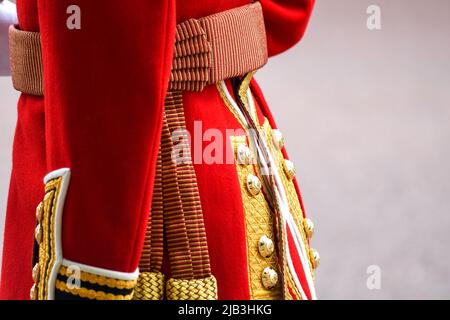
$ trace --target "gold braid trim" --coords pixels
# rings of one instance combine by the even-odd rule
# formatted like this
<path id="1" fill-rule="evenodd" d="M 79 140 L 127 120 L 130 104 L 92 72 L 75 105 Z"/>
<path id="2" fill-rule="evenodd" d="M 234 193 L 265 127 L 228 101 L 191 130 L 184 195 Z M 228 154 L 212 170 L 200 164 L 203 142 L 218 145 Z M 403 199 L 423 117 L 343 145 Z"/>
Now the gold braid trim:
<path id="1" fill-rule="evenodd" d="M 166 286 L 166 294 L 167 300 L 217 300 L 217 282 L 213 275 L 207 278 L 190 280 L 176 279 L 172 278 L 167 281 Z"/>
<path id="2" fill-rule="evenodd" d="M 285 277 L 285 284 L 284 288 L 285 292 L 285 297 L 284 295 L 285 300 L 303 300 L 299 291 L 293 280 L 292 276 L 286 265 L 285 270 L 286 270 Z"/>
<path id="3" fill-rule="evenodd" d="M 36 268 L 37 272 L 35 285 L 30 294 L 30 300 L 47 300 L 48 298 L 49 284 L 48 286 L 51 271 L 55 263 L 55 248 L 56 244 L 55 235 L 55 222 L 56 210 L 61 190 L 61 186 L 63 179 L 61 176 L 48 181 L 45 185 L 45 193 L 43 201 L 39 206 L 40 211 L 37 228 L 40 240 L 37 242 L 38 246 L 38 259 Z"/>
<path id="4" fill-rule="evenodd" d="M 142 272 L 139 276 L 134 292 L 133 300 L 162 300 L 164 296 L 164 275 L 159 272 Z"/>
<path id="5" fill-rule="evenodd" d="M 136 286 L 137 280 L 120 280 L 106 277 L 89 273 L 80 270 L 80 280 L 82 281 L 109 287 L 111 288 L 126 289 L 131 289 Z M 69 277 L 74 275 L 69 273 L 67 267 L 61 266 L 59 273 L 64 276 Z"/>
<path id="6" fill-rule="evenodd" d="M 83 298 L 87 298 L 93 300 L 131 300 L 133 296 L 133 293 L 125 296 L 123 295 L 116 295 L 109 293 L 102 292 L 84 288 L 70 288 L 65 284 L 67 283 L 57 280 L 55 286 L 59 290 L 70 294 L 79 296 Z"/>
<path id="7" fill-rule="evenodd" d="M 259 120 L 256 112 L 256 108 L 251 108 L 249 104 L 247 93 L 250 86 L 251 81 L 256 71 L 252 71 L 247 74 L 246 74 L 242 80 L 241 84 L 238 91 L 239 97 L 244 104 L 252 118 L 255 124 L 259 125 Z"/>

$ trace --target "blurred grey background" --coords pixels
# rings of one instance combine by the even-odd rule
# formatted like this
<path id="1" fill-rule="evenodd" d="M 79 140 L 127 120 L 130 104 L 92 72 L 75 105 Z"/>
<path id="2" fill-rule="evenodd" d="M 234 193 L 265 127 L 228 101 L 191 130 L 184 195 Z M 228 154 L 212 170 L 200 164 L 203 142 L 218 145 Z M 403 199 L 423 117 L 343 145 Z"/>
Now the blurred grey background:
<path id="1" fill-rule="evenodd" d="M 450 126 L 450 0 L 421 0 L 358 0 L 322 1 L 318 0 L 308 30 L 302 42 L 289 52 L 272 59 L 257 77 L 281 129 L 285 135 L 288 152 L 296 164 L 307 211 L 317 226 L 312 245 L 321 253 L 322 261 L 316 275 L 319 298 L 327 299 L 450 299 L 450 165 L 449 156 Z M 0 78 L 0 216 L 4 215 L 10 169 L 12 139 L 16 115 L 15 106 L 18 95 L 11 89 L 10 78 Z M 366 25 L 368 5 L 378 5 L 381 9 L 381 30 L 369 30 Z M 367 268 L 373 265 L 380 267 L 381 289 L 369 290 L 366 284 L 368 277 Z"/>

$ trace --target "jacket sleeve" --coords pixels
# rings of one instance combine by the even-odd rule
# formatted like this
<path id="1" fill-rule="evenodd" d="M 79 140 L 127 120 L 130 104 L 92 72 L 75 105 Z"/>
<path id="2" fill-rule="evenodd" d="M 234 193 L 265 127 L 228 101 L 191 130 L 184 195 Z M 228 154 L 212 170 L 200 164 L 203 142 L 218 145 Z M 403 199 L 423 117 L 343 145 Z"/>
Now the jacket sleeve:
<path id="1" fill-rule="evenodd" d="M 175 12 L 174 1 L 147 1 L 99 0 L 38 0 L 38 6 L 43 58 L 47 168 L 49 173 L 44 181 L 46 195 L 43 202 L 44 217 L 50 221 L 43 231 L 55 236 L 54 248 L 50 246 L 49 251 L 55 263 L 40 261 L 41 267 L 49 269 L 48 281 L 40 284 L 39 290 L 56 290 L 52 298 L 64 297 L 69 294 L 98 299 L 95 290 L 102 287 L 101 294 L 115 286 L 104 287 L 100 284 L 128 281 L 125 288 L 131 289 L 137 277 L 137 269 L 148 217 L 157 154 L 159 146 L 163 107 L 171 65 L 175 25 Z M 69 268 L 81 271 L 81 280 L 94 279 L 94 293 L 82 287 L 72 291 L 64 283 Z M 119 289 L 106 292 L 108 297 L 131 297 Z"/>
<path id="2" fill-rule="evenodd" d="M 304 33 L 310 17 L 315 1 L 316 0 L 260 0 L 263 7 L 268 41 L 268 45 L 269 57 L 280 53 L 288 49 L 297 43 L 302 37 Z"/>

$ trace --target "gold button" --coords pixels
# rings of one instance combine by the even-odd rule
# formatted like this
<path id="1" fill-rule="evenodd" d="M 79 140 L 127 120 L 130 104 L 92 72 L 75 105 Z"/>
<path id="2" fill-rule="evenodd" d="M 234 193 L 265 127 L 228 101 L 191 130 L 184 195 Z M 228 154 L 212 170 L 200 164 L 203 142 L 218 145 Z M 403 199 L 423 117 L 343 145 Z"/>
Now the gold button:
<path id="1" fill-rule="evenodd" d="M 311 263 L 313 268 L 315 269 L 319 266 L 320 262 L 320 256 L 317 250 L 310 248 L 309 253 Z"/>
<path id="2" fill-rule="evenodd" d="M 260 193 L 261 189 L 261 183 L 258 177 L 252 174 L 249 174 L 247 177 L 247 188 L 251 195 L 252 194 L 254 196 L 258 195 Z"/>
<path id="3" fill-rule="evenodd" d="M 265 288 L 269 290 L 275 288 L 278 282 L 278 275 L 276 271 L 271 267 L 267 267 L 263 270 L 262 275 L 262 283 L 264 287 Z"/>
<path id="4" fill-rule="evenodd" d="M 271 239 L 265 235 L 263 235 L 260 239 L 258 243 L 258 250 L 261 256 L 265 258 L 267 258 L 271 256 L 273 254 L 274 250 L 274 244 L 272 240 L 273 239 Z"/>
<path id="5" fill-rule="evenodd" d="M 314 232 L 314 223 L 309 218 L 305 218 L 304 220 L 303 218 L 303 226 L 306 234 L 308 238 L 312 238 L 312 236 Z"/>
<path id="6" fill-rule="evenodd" d="M 288 160 L 285 160 L 284 163 L 284 168 L 286 175 L 290 181 L 291 180 L 294 178 L 294 177 L 296 173 L 295 167 L 292 161 Z"/>
<path id="7" fill-rule="evenodd" d="M 36 220 L 39 222 L 41 222 L 43 211 L 43 204 L 42 202 L 40 203 L 39 204 L 36 209 Z"/>
<path id="8" fill-rule="evenodd" d="M 237 148 L 237 156 L 238 164 L 243 165 L 247 165 L 251 164 L 252 160 L 252 154 L 249 147 L 247 145 L 243 144 L 239 144 Z"/>
<path id="9" fill-rule="evenodd" d="M 38 282 L 39 278 L 39 265 L 38 263 L 36 264 L 35 265 L 32 270 L 32 277 L 34 281 L 34 282 Z"/>
<path id="10" fill-rule="evenodd" d="M 30 300 L 36 300 L 37 296 L 36 298 L 37 294 L 36 286 L 34 283 L 32 287 L 30 290 Z"/>
<path id="11" fill-rule="evenodd" d="M 277 129 L 273 129 L 272 132 L 272 138 L 274 146 L 278 149 L 282 149 L 284 146 L 284 139 L 282 133 L 278 130 Z"/>
<path id="12" fill-rule="evenodd" d="M 42 225 L 38 224 L 35 229 L 35 234 L 34 232 L 35 239 L 38 244 L 40 244 L 42 240 L 42 233 L 41 226 Z"/>

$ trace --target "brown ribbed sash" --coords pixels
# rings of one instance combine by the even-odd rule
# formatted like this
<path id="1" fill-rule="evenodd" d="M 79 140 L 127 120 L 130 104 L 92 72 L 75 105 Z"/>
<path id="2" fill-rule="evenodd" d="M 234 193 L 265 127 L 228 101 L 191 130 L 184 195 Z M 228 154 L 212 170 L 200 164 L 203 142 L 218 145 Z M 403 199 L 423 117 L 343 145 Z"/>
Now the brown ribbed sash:
<path id="1" fill-rule="evenodd" d="M 181 144 L 187 142 L 187 138 L 181 91 L 169 91 L 166 97 L 160 151 L 158 157 L 151 213 L 148 225 L 144 248 L 140 264 L 141 271 L 161 271 L 161 267 L 163 247 L 162 224 L 164 226 L 169 258 L 171 277 L 179 279 L 200 279 L 209 277 L 211 273 L 207 242 L 199 193 L 194 169 L 191 160 L 190 154 L 182 154 L 181 163 L 175 163 L 172 158 L 175 145 L 172 136 L 175 132 Z M 190 150 L 183 147 L 184 151 Z"/>
<path id="2" fill-rule="evenodd" d="M 140 272 L 161 272 L 163 260 L 163 246 L 164 241 L 163 220 L 163 201 L 162 178 L 162 163 L 161 154 L 159 151 L 157 160 L 155 178 L 154 183 L 152 203 L 149 220 L 147 224 L 146 235 L 139 265 Z"/>
<path id="3" fill-rule="evenodd" d="M 189 144 L 183 150 L 188 154 L 183 154 L 181 163 L 176 164 L 176 171 L 179 191 L 183 212 L 178 214 L 185 218 L 190 252 L 192 256 L 192 266 L 193 278 L 203 278 L 211 275 L 210 265 L 207 242 L 199 191 L 194 168 L 192 164 L 190 152 Z M 178 136 L 182 138 L 181 143 L 188 144 L 188 138 L 186 129 L 182 98 L 182 92 L 169 92 L 166 98 L 165 111 L 172 142 L 172 134 L 177 130 Z M 172 245 L 168 239 L 169 250 Z M 173 245 L 179 244 L 177 240 Z M 168 143 L 168 141 L 162 141 L 162 143 Z"/>
<path id="4" fill-rule="evenodd" d="M 173 163 L 172 154 L 174 147 L 172 136 L 175 130 L 179 130 L 178 134 L 184 135 L 183 139 L 187 139 L 182 101 L 182 92 L 168 92 L 165 103 L 166 124 L 163 129 L 161 143 L 161 148 L 163 168 L 164 219 L 172 278 L 193 279 L 203 278 L 211 275 L 207 244 L 202 212 L 194 168 L 191 162 Z M 190 157 L 190 155 L 183 155 L 183 158 Z"/>

